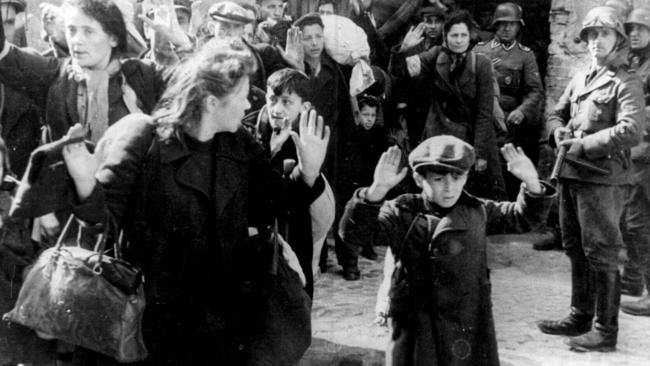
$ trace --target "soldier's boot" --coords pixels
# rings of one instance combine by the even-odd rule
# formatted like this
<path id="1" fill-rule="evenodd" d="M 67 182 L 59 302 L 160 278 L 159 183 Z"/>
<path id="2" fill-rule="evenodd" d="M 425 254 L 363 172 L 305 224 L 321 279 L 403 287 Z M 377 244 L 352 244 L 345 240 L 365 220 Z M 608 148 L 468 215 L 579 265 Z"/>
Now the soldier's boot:
<path id="1" fill-rule="evenodd" d="M 566 343 L 575 351 L 582 352 L 598 351 L 599 352 L 611 352 L 615 350 L 617 341 L 618 325 L 618 316 L 620 304 L 620 275 L 618 271 L 600 271 L 596 273 L 595 286 L 597 290 L 596 313 L 596 317 L 594 328 L 590 331 L 580 336 L 569 338 Z"/>
<path id="2" fill-rule="evenodd" d="M 644 286 L 643 282 L 644 278 L 641 272 L 637 267 L 633 265 L 629 262 L 625 265 L 621 279 L 621 294 L 638 297 L 643 294 Z"/>
<path id="3" fill-rule="evenodd" d="M 554 335 L 575 336 L 588 332 L 591 328 L 594 315 L 594 307 L 596 298 L 593 286 L 593 272 L 590 268 L 586 260 L 575 260 L 571 259 L 572 282 L 571 311 L 567 317 L 559 320 L 543 320 L 537 323 L 539 328 L 543 333 Z"/>
<path id="4" fill-rule="evenodd" d="M 626 313 L 633 315 L 642 316 L 650 316 L 650 270 L 644 275 L 646 288 L 648 289 L 648 294 L 636 301 L 624 302 L 621 303 L 621 310 Z"/>

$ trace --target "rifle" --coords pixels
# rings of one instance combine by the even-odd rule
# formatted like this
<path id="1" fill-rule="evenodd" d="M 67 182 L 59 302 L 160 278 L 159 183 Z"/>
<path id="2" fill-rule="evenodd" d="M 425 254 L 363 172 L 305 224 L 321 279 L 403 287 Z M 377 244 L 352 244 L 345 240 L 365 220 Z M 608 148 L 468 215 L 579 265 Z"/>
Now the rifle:
<path id="1" fill-rule="evenodd" d="M 605 175 L 609 175 L 611 172 L 608 170 L 595 165 L 590 162 L 586 160 L 567 156 L 568 146 L 559 145 L 558 152 L 553 168 L 550 178 L 550 180 L 553 185 L 557 185 L 559 174 L 565 161 L 569 162 L 577 167 L 585 169 L 598 174 Z"/>

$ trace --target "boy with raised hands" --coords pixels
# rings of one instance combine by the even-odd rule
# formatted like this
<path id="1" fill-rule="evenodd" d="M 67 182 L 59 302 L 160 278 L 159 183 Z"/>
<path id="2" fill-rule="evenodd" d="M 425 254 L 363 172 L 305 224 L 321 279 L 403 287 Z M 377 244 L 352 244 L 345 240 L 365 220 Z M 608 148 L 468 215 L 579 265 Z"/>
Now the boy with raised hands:
<path id="1" fill-rule="evenodd" d="M 498 356 L 491 305 L 491 293 L 486 254 L 487 235 L 508 232 L 524 232 L 534 230 L 545 222 L 555 191 L 550 185 L 540 182 L 535 167 L 521 149 L 507 143 L 502 149 L 509 171 L 523 182 L 516 202 L 497 202 L 474 197 L 463 191 L 469 172 L 476 159 L 473 147 L 456 137 L 441 135 L 426 139 L 412 151 L 408 158 L 415 182 L 423 190 L 417 194 L 405 194 L 384 202 L 385 195 L 407 175 L 408 168 L 400 166 L 401 152 L 395 145 L 383 153 L 375 169 L 372 186 L 358 189 L 348 203 L 340 225 L 340 233 L 345 241 L 358 245 L 388 245 L 385 276 L 391 277 L 386 308 L 381 311 L 390 318 L 392 329 L 391 341 L 386 354 L 386 365 L 406 365 L 421 364 L 498 365 Z"/>

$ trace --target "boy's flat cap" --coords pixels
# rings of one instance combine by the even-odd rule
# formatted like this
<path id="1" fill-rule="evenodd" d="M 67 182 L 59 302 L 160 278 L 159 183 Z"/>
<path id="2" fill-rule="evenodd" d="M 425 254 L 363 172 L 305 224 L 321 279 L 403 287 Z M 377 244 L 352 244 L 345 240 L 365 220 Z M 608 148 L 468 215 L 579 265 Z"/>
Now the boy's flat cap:
<path id="1" fill-rule="evenodd" d="M 429 138 L 418 145 L 410 154 L 408 158 L 409 164 L 414 171 L 418 171 L 419 168 L 427 167 L 442 173 L 453 172 L 462 174 L 466 172 L 471 168 L 475 161 L 475 153 L 473 147 L 464 141 L 456 137 L 448 135 L 441 135 Z"/>

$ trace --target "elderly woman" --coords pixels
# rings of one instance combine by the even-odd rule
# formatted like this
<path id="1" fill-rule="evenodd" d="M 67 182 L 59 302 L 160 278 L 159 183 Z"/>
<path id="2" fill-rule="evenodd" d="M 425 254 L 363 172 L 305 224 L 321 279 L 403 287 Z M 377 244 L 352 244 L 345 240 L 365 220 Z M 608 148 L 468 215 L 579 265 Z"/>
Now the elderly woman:
<path id="1" fill-rule="evenodd" d="M 298 169 L 295 178 L 285 180 L 272 167 L 262 146 L 241 127 L 241 120 L 249 104 L 246 98 L 255 63 L 252 53 L 238 41 L 231 43 L 216 42 L 180 66 L 153 117 L 138 114 L 127 117 L 110 128 L 100 142 L 94 158 L 82 144 L 67 145 L 63 152 L 69 172 L 75 183 L 80 205 L 75 208 L 76 216 L 91 223 L 104 221 L 107 208 L 125 230 L 131 245 L 124 257 L 143 267 L 146 278 L 145 289 L 147 304 L 143 325 L 145 341 L 150 353 L 147 365 L 249 365 L 270 358 L 249 342 L 259 334 L 260 302 L 255 290 L 268 267 L 268 261 L 261 255 L 259 240 L 253 240 L 257 234 L 266 232 L 278 213 L 294 209 L 308 210 L 311 202 L 323 192 L 324 186 L 320 171 L 329 138 L 329 130 L 313 112 L 301 116 L 300 135 L 291 132 L 297 151 Z M 73 136 L 81 127 L 74 126 L 68 134 Z M 98 160 L 104 161 L 97 171 Z"/>
<path id="2" fill-rule="evenodd" d="M 407 52 L 421 42 L 421 38 L 417 31 L 413 29 L 407 34 L 401 46 L 393 56 L 390 71 L 400 78 L 422 80 L 431 86 L 431 103 L 424 129 L 422 139 L 443 134 L 453 135 L 473 145 L 476 150 L 477 162 L 470 175 L 467 186 L 469 192 L 480 197 L 496 199 L 505 198 L 505 184 L 501 169 L 494 126 L 493 105 L 494 94 L 491 63 L 489 59 L 470 50 L 470 34 L 477 29 L 475 23 L 468 11 L 457 11 L 449 15 L 443 27 L 444 46 L 436 46 L 422 53 L 405 58 Z"/>
<path id="3" fill-rule="evenodd" d="M 547 129 L 551 132 L 549 140 L 567 152 L 559 174 L 559 208 L 563 244 L 571 261 L 572 277 L 571 312 L 566 318 L 557 321 L 545 320 L 538 324 L 543 333 L 569 336 L 568 345 L 576 351 L 613 351 L 617 343 L 618 323 L 621 285 L 618 267 L 618 252 L 622 245 L 620 224 L 628 189 L 634 180 L 630 149 L 641 140 L 644 118 L 644 97 L 642 84 L 639 77 L 626 71 L 626 67 L 621 65 L 621 52 L 626 47 L 627 37 L 615 10 L 609 7 L 595 7 L 585 16 L 580 37 L 587 45 L 591 60 L 589 68 L 576 74 L 552 111 L 547 121 Z"/>

